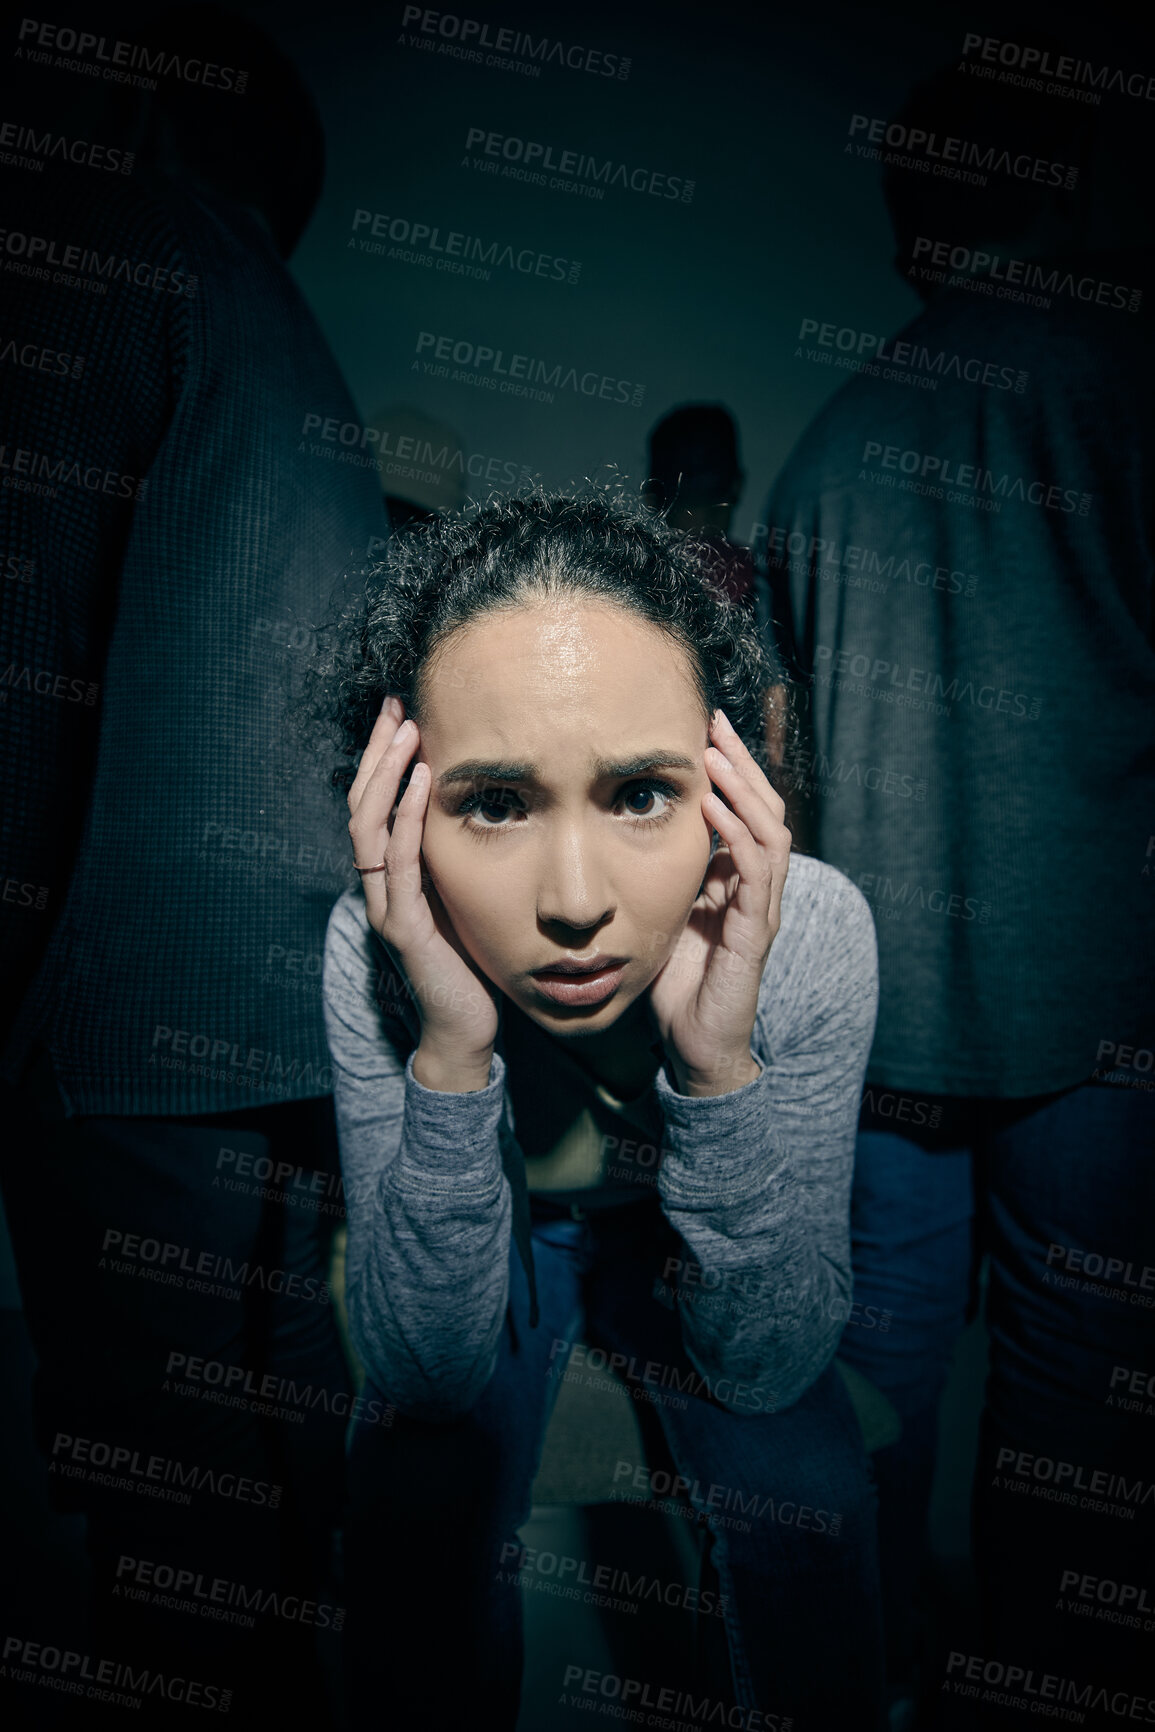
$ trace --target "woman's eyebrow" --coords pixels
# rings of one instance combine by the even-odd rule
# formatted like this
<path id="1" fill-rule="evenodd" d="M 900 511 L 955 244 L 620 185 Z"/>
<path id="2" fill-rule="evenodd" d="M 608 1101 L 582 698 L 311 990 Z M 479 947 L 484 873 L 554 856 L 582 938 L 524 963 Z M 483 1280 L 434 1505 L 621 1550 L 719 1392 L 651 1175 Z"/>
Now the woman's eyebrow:
<path id="1" fill-rule="evenodd" d="M 444 787 L 458 783 L 499 782 L 539 783 L 541 778 L 540 767 L 534 763 L 509 761 L 478 760 L 465 760 L 443 772 L 438 778 L 438 787 Z M 595 761 L 593 768 L 594 779 L 625 778 L 639 775 L 650 769 L 660 767 L 694 771 L 698 766 L 695 761 L 681 753 L 658 749 L 618 761 L 600 759 Z"/>
<path id="2" fill-rule="evenodd" d="M 693 771 L 699 767 L 698 763 L 683 754 L 667 750 L 659 749 L 620 761 L 606 760 L 596 760 L 594 767 L 595 779 L 622 778 L 638 775 L 651 768 L 659 767 L 684 769 Z"/>

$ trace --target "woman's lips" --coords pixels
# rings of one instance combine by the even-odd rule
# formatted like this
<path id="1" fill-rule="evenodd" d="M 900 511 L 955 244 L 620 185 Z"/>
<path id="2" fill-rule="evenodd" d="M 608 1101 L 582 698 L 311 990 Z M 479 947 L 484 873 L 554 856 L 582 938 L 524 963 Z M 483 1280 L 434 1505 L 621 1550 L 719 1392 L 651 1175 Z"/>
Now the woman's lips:
<path id="1" fill-rule="evenodd" d="M 624 974 L 625 963 L 616 963 L 591 972 L 576 974 L 571 972 L 547 971 L 536 972 L 530 977 L 543 994 L 558 1003 L 569 1005 L 587 1005 L 599 1003 L 611 996 L 620 984 Z"/>

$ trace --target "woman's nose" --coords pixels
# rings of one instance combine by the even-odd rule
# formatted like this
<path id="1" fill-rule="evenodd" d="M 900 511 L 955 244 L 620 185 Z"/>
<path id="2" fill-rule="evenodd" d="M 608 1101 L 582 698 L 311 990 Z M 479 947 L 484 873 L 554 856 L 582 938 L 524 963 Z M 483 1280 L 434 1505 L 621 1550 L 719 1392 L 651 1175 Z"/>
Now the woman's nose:
<path id="1" fill-rule="evenodd" d="M 543 852 L 538 890 L 538 912 L 540 920 L 580 931 L 599 925 L 612 910 L 612 902 L 596 846 L 576 825 L 560 831 L 550 840 Z"/>

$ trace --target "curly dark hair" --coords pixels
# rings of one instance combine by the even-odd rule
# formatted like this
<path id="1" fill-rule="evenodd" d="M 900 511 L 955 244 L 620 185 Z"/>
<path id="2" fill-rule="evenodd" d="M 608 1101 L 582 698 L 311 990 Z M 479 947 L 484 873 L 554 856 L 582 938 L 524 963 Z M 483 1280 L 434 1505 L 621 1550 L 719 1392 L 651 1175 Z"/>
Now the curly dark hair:
<path id="1" fill-rule="evenodd" d="M 557 596 L 580 596 L 627 610 L 664 632 L 687 656 L 706 724 L 714 708 L 721 707 L 771 780 L 782 777 L 781 760 L 790 758 L 795 724 L 785 673 L 746 609 L 730 599 L 713 575 L 721 556 L 716 546 L 677 529 L 618 488 L 602 485 L 586 495 L 535 489 L 406 526 L 392 537 L 360 600 L 323 633 L 308 700 L 311 719 L 335 734 L 340 760 L 331 784 L 346 793 L 384 698 L 396 694 L 420 725 L 427 672 L 436 653 L 457 630 L 483 614 Z"/>

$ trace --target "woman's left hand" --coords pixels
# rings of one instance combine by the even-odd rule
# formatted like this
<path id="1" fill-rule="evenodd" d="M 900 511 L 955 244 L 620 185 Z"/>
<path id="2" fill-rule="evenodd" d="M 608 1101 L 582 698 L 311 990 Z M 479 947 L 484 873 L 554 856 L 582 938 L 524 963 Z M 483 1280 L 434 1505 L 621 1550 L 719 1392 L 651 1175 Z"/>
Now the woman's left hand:
<path id="1" fill-rule="evenodd" d="M 715 712 L 704 758 L 708 775 L 731 803 L 727 806 L 712 788 L 703 796 L 702 811 L 722 840 L 709 865 L 703 887 L 676 946 L 649 988 L 650 1004 L 680 1091 L 688 1095 L 719 1095 L 744 1086 L 760 1073 L 750 1048 L 764 965 L 780 924 L 781 896 L 789 865 L 791 835 L 784 822 L 785 805 L 721 710 Z"/>

